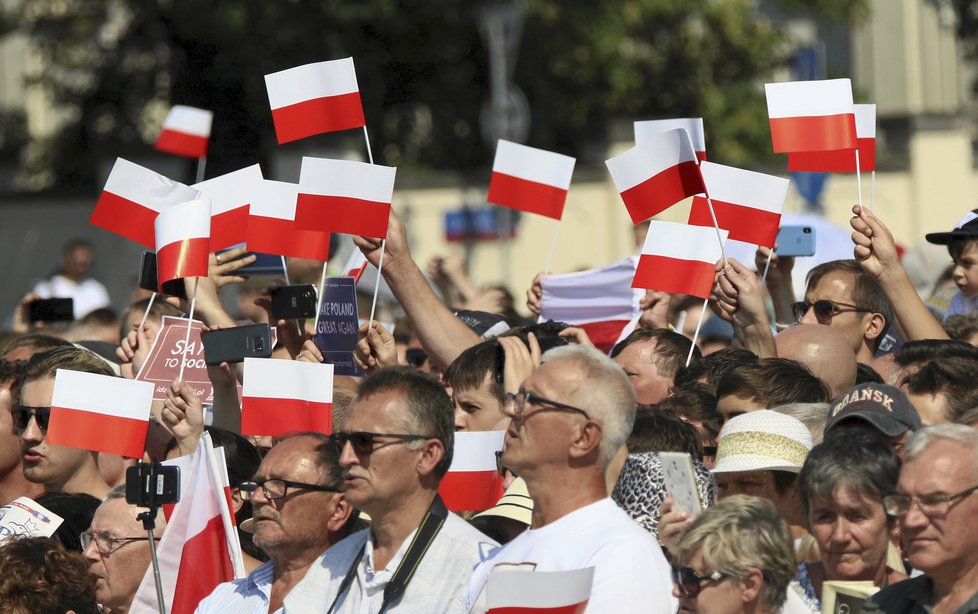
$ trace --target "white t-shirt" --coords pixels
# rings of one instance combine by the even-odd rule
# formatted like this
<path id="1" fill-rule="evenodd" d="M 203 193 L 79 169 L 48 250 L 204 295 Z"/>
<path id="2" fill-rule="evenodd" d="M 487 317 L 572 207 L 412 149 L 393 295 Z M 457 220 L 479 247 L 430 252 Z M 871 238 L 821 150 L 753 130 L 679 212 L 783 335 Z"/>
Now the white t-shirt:
<path id="1" fill-rule="evenodd" d="M 470 583 L 467 604 L 471 612 L 480 614 L 486 611 L 485 588 L 489 575 L 496 566 L 504 565 L 511 569 L 525 569 L 529 571 L 567 571 L 594 566 L 595 572 L 591 595 L 586 612 L 623 614 L 636 613 L 654 613 L 671 614 L 677 610 L 677 601 L 671 596 L 672 584 L 669 566 L 656 540 L 636 523 L 608 497 L 575 511 L 543 527 L 526 531 L 507 544 L 494 551 L 488 560 L 477 567 Z"/>
<path id="2" fill-rule="evenodd" d="M 101 308 L 110 306 L 110 298 L 104 285 L 92 278 L 86 278 L 77 283 L 59 274 L 37 284 L 32 291 L 43 299 L 54 298 L 72 298 L 74 315 L 75 320 L 80 319 L 92 311 Z"/>

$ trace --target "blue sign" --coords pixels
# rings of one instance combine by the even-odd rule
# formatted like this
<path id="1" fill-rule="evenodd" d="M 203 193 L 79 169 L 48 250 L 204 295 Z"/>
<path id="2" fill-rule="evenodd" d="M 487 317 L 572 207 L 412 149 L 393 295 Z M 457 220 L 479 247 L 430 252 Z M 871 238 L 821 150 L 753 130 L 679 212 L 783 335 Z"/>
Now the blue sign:
<path id="1" fill-rule="evenodd" d="M 325 363 L 334 364 L 334 375 L 364 376 L 363 372 L 359 369 L 353 359 L 353 353 L 359 337 L 359 322 L 354 277 L 339 276 L 326 278 L 314 342 L 323 355 Z"/>

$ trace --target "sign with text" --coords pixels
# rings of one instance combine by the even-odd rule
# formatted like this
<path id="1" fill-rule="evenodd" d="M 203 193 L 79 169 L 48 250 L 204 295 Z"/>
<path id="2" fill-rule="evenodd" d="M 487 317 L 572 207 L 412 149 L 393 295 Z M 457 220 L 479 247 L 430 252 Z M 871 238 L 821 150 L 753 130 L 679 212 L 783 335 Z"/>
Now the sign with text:
<path id="1" fill-rule="evenodd" d="M 353 352 L 358 340 L 359 321 L 356 297 L 355 281 L 353 277 L 339 276 L 327 278 L 325 282 L 316 333 L 314 342 L 323 355 L 325 363 L 334 365 L 334 375 L 363 376 L 363 372 L 357 366 L 353 359 Z"/>
<path id="2" fill-rule="evenodd" d="M 15 536 L 22 537 L 50 537 L 64 521 L 61 517 L 51 512 L 28 497 L 20 497 L 0 508 L 0 544 Z"/>
<path id="3" fill-rule="evenodd" d="M 166 391 L 173 379 L 179 376 L 181 359 L 184 352 L 184 346 L 187 330 L 187 319 L 163 315 L 161 328 L 155 339 L 148 356 L 136 379 L 150 382 L 154 384 L 153 400 L 166 400 Z M 208 377 L 204 357 L 204 349 L 201 340 L 201 334 L 204 324 L 194 319 L 190 333 L 183 380 L 191 386 L 204 404 L 213 404 L 213 387 Z"/>

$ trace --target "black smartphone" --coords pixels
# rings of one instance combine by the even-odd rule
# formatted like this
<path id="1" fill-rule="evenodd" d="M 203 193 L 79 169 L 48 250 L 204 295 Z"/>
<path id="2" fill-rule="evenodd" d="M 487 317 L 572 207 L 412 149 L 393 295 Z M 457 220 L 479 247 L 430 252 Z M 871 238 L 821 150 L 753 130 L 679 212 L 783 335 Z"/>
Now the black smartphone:
<path id="1" fill-rule="evenodd" d="M 138 507 L 152 508 L 164 504 L 174 504 L 180 500 L 180 474 L 179 467 L 175 466 L 164 465 L 158 462 L 148 463 L 139 462 L 136 466 L 127 468 L 125 485 L 126 489 L 126 501 Z"/>
<path id="2" fill-rule="evenodd" d="M 159 288 L 157 266 L 157 260 L 155 252 L 148 251 L 144 251 L 141 256 L 138 283 L 139 287 L 153 292 L 157 292 L 182 299 L 187 299 L 186 289 L 182 279 L 178 279 L 164 283 L 162 288 Z"/>
<path id="3" fill-rule="evenodd" d="M 272 352 L 271 333 L 269 324 L 256 324 L 211 331 L 202 332 L 202 341 L 205 353 L 205 363 L 209 365 L 216 365 L 223 362 L 232 363 L 242 362 L 246 357 L 269 358 Z"/>
<path id="4" fill-rule="evenodd" d="M 29 318 L 30 322 L 69 322 L 74 321 L 73 298 L 51 298 L 49 299 L 37 299 L 29 304 Z"/>
<path id="5" fill-rule="evenodd" d="M 276 320 L 282 320 L 314 318 L 316 314 L 317 304 L 316 288 L 312 285 L 307 284 L 303 285 L 291 285 L 279 287 L 271 295 L 272 316 Z"/>
<path id="6" fill-rule="evenodd" d="M 538 337 L 537 340 L 541 351 L 541 355 L 552 348 L 561 346 L 568 345 L 569 341 L 566 337 L 556 336 L 548 336 L 546 337 Z M 503 384 L 504 379 L 505 357 L 505 353 L 503 348 L 497 341 L 496 348 L 496 358 L 495 379 L 498 384 Z"/>

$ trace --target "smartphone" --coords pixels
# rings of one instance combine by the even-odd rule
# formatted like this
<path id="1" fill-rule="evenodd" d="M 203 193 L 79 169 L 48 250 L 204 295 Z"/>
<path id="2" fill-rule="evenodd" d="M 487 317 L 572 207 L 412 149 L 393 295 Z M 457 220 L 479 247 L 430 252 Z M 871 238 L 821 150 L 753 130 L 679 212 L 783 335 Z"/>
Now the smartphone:
<path id="1" fill-rule="evenodd" d="M 272 351 L 271 332 L 268 324 L 256 324 L 212 331 L 202 332 L 202 341 L 205 353 L 205 364 L 210 365 L 216 365 L 223 362 L 232 363 L 243 362 L 245 357 L 267 358 L 271 356 Z"/>
<path id="2" fill-rule="evenodd" d="M 266 254 L 255 252 L 249 252 L 256 257 L 255 261 L 248 265 L 237 270 L 235 274 L 249 277 L 272 276 L 285 276 L 285 271 L 282 257 L 278 255 Z M 231 250 L 246 245 L 243 243 L 215 252 L 219 255 Z"/>
<path id="3" fill-rule="evenodd" d="M 182 279 L 168 281 L 160 288 L 158 283 L 157 260 L 155 252 L 148 251 L 144 251 L 141 256 L 138 283 L 139 287 L 153 292 L 157 292 L 182 299 L 187 299 L 186 289 Z"/>
<path id="4" fill-rule="evenodd" d="M 660 452 L 659 455 L 662 467 L 665 491 L 673 498 L 673 510 L 683 510 L 687 512 L 690 518 L 696 518 L 703 510 L 703 506 L 699 496 L 692 459 L 688 453 L 682 452 Z"/>
<path id="5" fill-rule="evenodd" d="M 776 246 L 775 253 L 780 256 L 789 256 L 802 257 L 813 256 L 815 253 L 815 229 L 810 226 L 782 226 L 779 230 L 776 239 Z"/>
<path id="6" fill-rule="evenodd" d="M 29 303 L 29 318 L 30 322 L 69 322 L 74 321 L 73 298 L 51 298 L 49 299 L 39 299 Z"/>
<path id="7" fill-rule="evenodd" d="M 179 467 L 170 465 L 164 465 L 158 462 L 148 463 L 139 462 L 136 466 L 127 468 L 125 485 L 127 502 L 136 506 L 150 508 L 165 504 L 176 504 L 180 499 L 180 474 Z"/>
<path id="8" fill-rule="evenodd" d="M 537 341 L 541 351 L 541 355 L 550 349 L 561 346 L 568 345 L 569 341 L 566 337 L 556 336 L 548 336 L 546 337 L 538 337 Z M 504 379 L 505 357 L 505 352 L 502 346 L 497 342 L 496 347 L 496 357 L 495 380 L 499 384 L 503 384 Z"/>
<path id="9" fill-rule="evenodd" d="M 312 285 L 307 284 L 303 285 L 291 285 L 279 287 L 271 295 L 272 316 L 276 320 L 283 320 L 313 318 L 316 316 L 317 302 L 316 288 Z"/>

